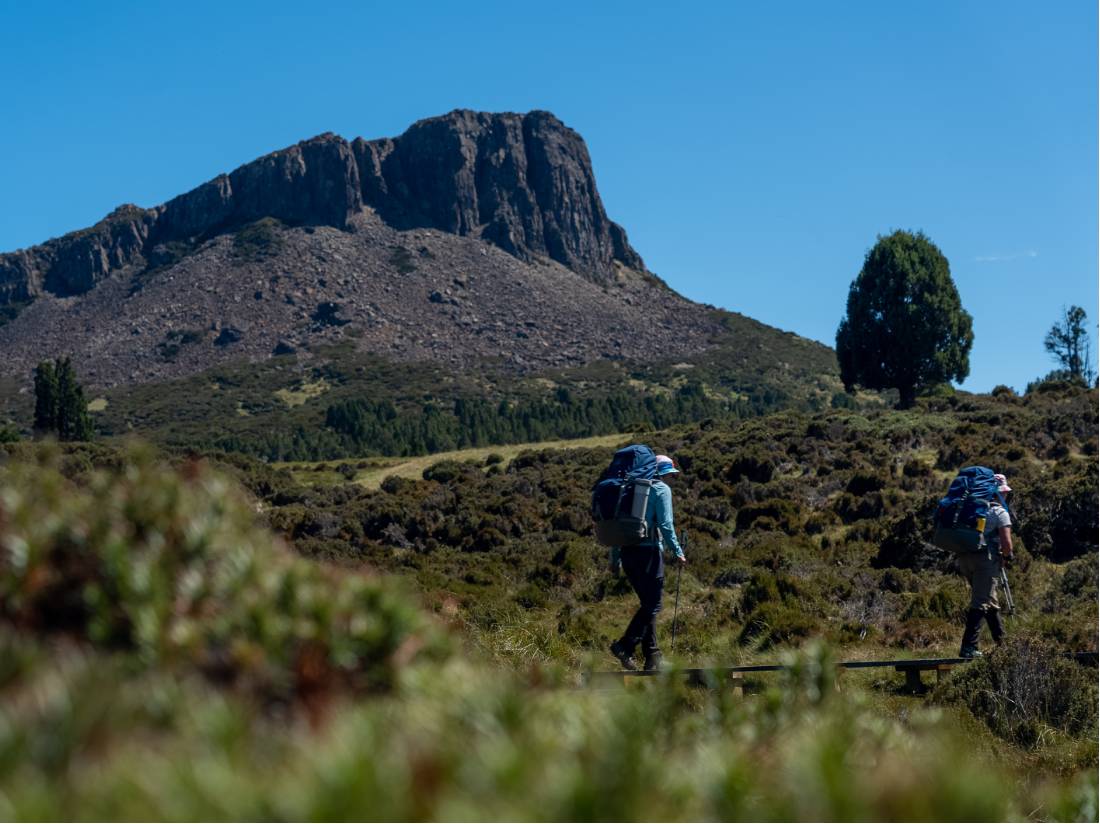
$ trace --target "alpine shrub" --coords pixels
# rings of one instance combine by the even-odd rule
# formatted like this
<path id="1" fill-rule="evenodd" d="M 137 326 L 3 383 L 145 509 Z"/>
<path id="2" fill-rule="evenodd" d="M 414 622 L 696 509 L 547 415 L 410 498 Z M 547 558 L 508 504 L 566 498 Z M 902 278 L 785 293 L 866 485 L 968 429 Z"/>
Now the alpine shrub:
<path id="1" fill-rule="evenodd" d="M 147 667 L 181 662 L 216 678 L 275 698 L 303 696 L 341 686 L 373 690 L 393 686 L 399 667 L 421 653 L 445 649 L 437 629 L 389 582 L 315 564 L 291 552 L 256 524 L 256 511 L 232 481 L 196 462 L 178 472 L 135 450 L 122 471 L 95 471 L 77 487 L 51 465 L 0 465 L 0 619 L 26 632 L 60 633 L 131 653 Z"/>
<path id="2" fill-rule="evenodd" d="M 1097 686 L 1095 672 L 1062 655 L 1059 649 L 1039 636 L 1029 635 L 1009 639 L 989 656 L 954 672 L 936 691 L 937 699 L 946 702 L 961 701 L 998 736 L 1024 747 L 1036 746 L 1045 728 L 1053 728 L 1070 735 L 1095 735 L 1097 724 Z"/>

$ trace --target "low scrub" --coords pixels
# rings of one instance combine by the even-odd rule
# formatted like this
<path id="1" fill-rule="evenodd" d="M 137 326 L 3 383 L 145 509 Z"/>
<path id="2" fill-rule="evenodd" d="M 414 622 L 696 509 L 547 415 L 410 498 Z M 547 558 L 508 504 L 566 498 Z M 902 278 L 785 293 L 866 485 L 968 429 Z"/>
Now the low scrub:
<path id="1" fill-rule="evenodd" d="M 80 638 L 108 648 L 131 652 L 145 665 L 190 665 L 214 678 L 274 697 L 295 697 L 339 687 L 382 689 L 391 686 L 402 663 L 443 648 L 437 630 L 390 581 L 313 564 L 288 550 L 258 524 L 256 511 L 234 482 L 199 463 L 187 463 L 179 474 L 144 451 L 129 454 L 122 469 L 93 471 L 77 485 L 66 478 L 50 457 L 42 464 L 18 463 L 0 467 L 0 618 L 22 631 Z"/>
<path id="2" fill-rule="evenodd" d="M 1097 686 L 1095 670 L 1081 666 L 1048 641 L 1034 635 L 1010 639 L 990 656 L 954 673 L 937 691 L 937 699 L 963 703 L 998 736 L 1024 747 L 1034 747 L 1050 729 L 1073 736 L 1091 737 L 1095 745 L 1097 726 Z"/>

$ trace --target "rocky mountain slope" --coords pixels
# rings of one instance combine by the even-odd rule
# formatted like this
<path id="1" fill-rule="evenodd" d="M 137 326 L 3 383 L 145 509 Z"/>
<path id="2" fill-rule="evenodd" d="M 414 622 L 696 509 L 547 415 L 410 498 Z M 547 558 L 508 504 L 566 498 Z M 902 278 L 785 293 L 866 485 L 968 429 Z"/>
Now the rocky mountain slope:
<path id="1" fill-rule="evenodd" d="M 417 123 L 399 138 L 350 142 L 329 133 L 256 160 L 153 209 L 122 206 L 94 227 L 0 257 L 0 301 L 13 319 L 0 328 L 0 371 L 22 378 L 42 357 L 71 352 L 85 378 L 95 386 L 109 386 L 186 375 L 232 359 L 255 359 L 351 336 L 362 350 L 409 360 L 435 360 L 460 368 L 489 357 L 523 370 L 629 357 L 644 360 L 699 350 L 719 328 L 711 310 L 682 299 L 647 271 L 622 229 L 605 216 L 583 139 L 548 113 L 492 114 L 459 111 Z"/>
<path id="2" fill-rule="evenodd" d="M 44 356 L 73 351 L 81 374 L 95 386 L 109 386 L 191 374 L 219 363 L 244 358 L 252 360 L 350 338 L 359 350 L 410 360 L 434 360 L 461 369 L 488 357 L 519 369 L 576 364 L 626 355 L 645 360 L 703 347 L 716 327 L 706 310 L 671 293 L 643 275 L 623 268 L 615 287 L 606 288 L 550 260 L 527 264 L 490 244 L 433 230 L 396 231 L 371 213 L 361 213 L 343 230 L 325 226 L 286 227 L 266 220 L 236 234 L 218 235 L 174 264 L 152 273 L 132 267 L 104 280 L 82 297 L 40 297 L 0 331 L 3 370 L 25 375 Z"/>

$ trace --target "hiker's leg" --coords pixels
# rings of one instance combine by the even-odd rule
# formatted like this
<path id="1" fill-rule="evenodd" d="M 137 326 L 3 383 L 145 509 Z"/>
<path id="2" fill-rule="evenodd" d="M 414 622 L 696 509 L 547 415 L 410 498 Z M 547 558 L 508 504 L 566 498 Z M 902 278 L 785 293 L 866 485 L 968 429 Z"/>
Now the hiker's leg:
<path id="1" fill-rule="evenodd" d="M 989 609 L 984 614 L 994 642 L 999 645 L 1004 637 L 1004 630 L 1002 626 L 998 609 Z"/>
<path id="2" fill-rule="evenodd" d="M 655 653 L 659 652 L 656 637 L 656 618 L 662 607 L 662 597 L 664 578 L 664 568 L 663 555 L 659 549 L 655 548 L 644 554 L 644 566 L 642 570 L 645 583 L 645 596 L 641 609 L 645 613 L 646 621 L 641 641 L 643 650 L 648 660 Z"/>
<path id="3" fill-rule="evenodd" d="M 971 598 L 960 651 L 961 657 L 972 657 L 977 653 L 983 617 L 989 622 L 994 641 L 999 641 L 999 636 L 988 616 L 999 609 L 996 592 L 996 581 L 999 570 L 998 562 L 993 559 L 992 551 L 986 548 L 978 552 L 964 554 L 959 556 L 959 566 L 970 583 L 971 591 Z M 999 618 L 993 618 L 996 622 L 999 628 Z"/>
<path id="4" fill-rule="evenodd" d="M 962 553 L 957 556 L 959 570 L 970 586 L 971 594 L 970 602 L 966 616 L 964 630 L 960 646 L 960 657 L 972 657 L 978 653 L 978 643 L 983 615 L 983 601 L 980 595 L 978 568 L 983 553 L 974 552 L 972 553 Z"/>
<path id="5" fill-rule="evenodd" d="M 978 644 L 981 628 L 981 623 L 984 615 L 983 611 L 976 609 L 970 609 L 967 613 L 966 622 L 960 648 L 960 657 L 970 658 L 982 655 L 978 649 Z"/>
<path id="6" fill-rule="evenodd" d="M 976 553 L 975 569 L 972 581 L 972 591 L 971 608 L 979 609 L 985 612 L 999 609 L 997 594 L 997 581 L 999 574 L 999 562 L 994 559 L 991 551 L 987 552 Z"/>
<path id="7" fill-rule="evenodd" d="M 625 631 L 619 643 L 632 653 L 642 639 L 645 629 L 646 619 L 646 607 L 647 595 L 649 590 L 645 567 L 635 548 L 623 549 L 622 556 L 622 566 L 625 574 L 638 597 L 640 603 Z"/>
<path id="8" fill-rule="evenodd" d="M 644 610 L 648 618 L 641 640 L 642 651 L 648 658 L 659 651 L 656 634 L 657 616 L 662 608 L 662 600 L 664 577 L 651 581 L 647 598 L 640 611 Z"/>

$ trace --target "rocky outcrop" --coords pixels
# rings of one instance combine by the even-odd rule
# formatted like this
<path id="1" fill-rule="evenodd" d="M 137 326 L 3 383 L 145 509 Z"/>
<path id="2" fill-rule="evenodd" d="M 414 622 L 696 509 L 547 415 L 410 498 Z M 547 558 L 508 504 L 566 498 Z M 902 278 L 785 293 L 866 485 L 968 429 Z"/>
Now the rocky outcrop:
<path id="1" fill-rule="evenodd" d="M 395 228 L 431 227 L 456 234 L 480 236 L 525 261 L 544 256 L 597 280 L 612 279 L 616 260 L 636 270 L 645 268 L 640 257 L 628 244 L 624 230 L 606 218 L 583 139 L 548 112 L 537 111 L 522 115 L 457 111 L 443 117 L 420 121 L 395 140 L 369 141 L 358 139 L 353 143 L 364 200 Z"/>
<path id="2" fill-rule="evenodd" d="M 345 140 L 329 132 L 284 150 L 267 155 L 226 175 L 222 175 L 190 192 L 173 199 L 159 208 L 153 239 L 158 243 L 207 236 L 266 217 L 273 217 L 292 225 L 327 225 L 343 229 L 349 217 L 363 208 L 358 174 L 351 148 Z"/>
<path id="3" fill-rule="evenodd" d="M 89 290 L 112 270 L 122 268 L 140 259 L 148 239 L 150 227 L 155 219 L 155 212 L 130 205 L 118 208 L 95 226 L 26 250 L 0 256 L 0 304 L 26 302 L 45 292 L 61 296 L 80 294 Z"/>
<path id="4" fill-rule="evenodd" d="M 368 206 L 394 229 L 431 228 L 463 236 L 481 237 L 526 262 L 548 257 L 596 282 L 609 282 L 615 275 L 616 261 L 640 271 L 645 264 L 629 244 L 623 229 L 608 219 L 601 203 L 584 140 L 550 113 L 498 114 L 457 111 L 418 122 L 398 138 L 351 142 L 330 132 L 258 159 L 155 208 L 121 207 L 95 226 L 26 250 L 0 255 L 0 305 L 28 301 L 44 293 L 66 296 L 85 293 L 113 271 L 132 265 L 156 264 L 163 245 L 204 239 L 269 216 L 291 225 L 320 225 L 344 229 L 352 217 Z"/>

